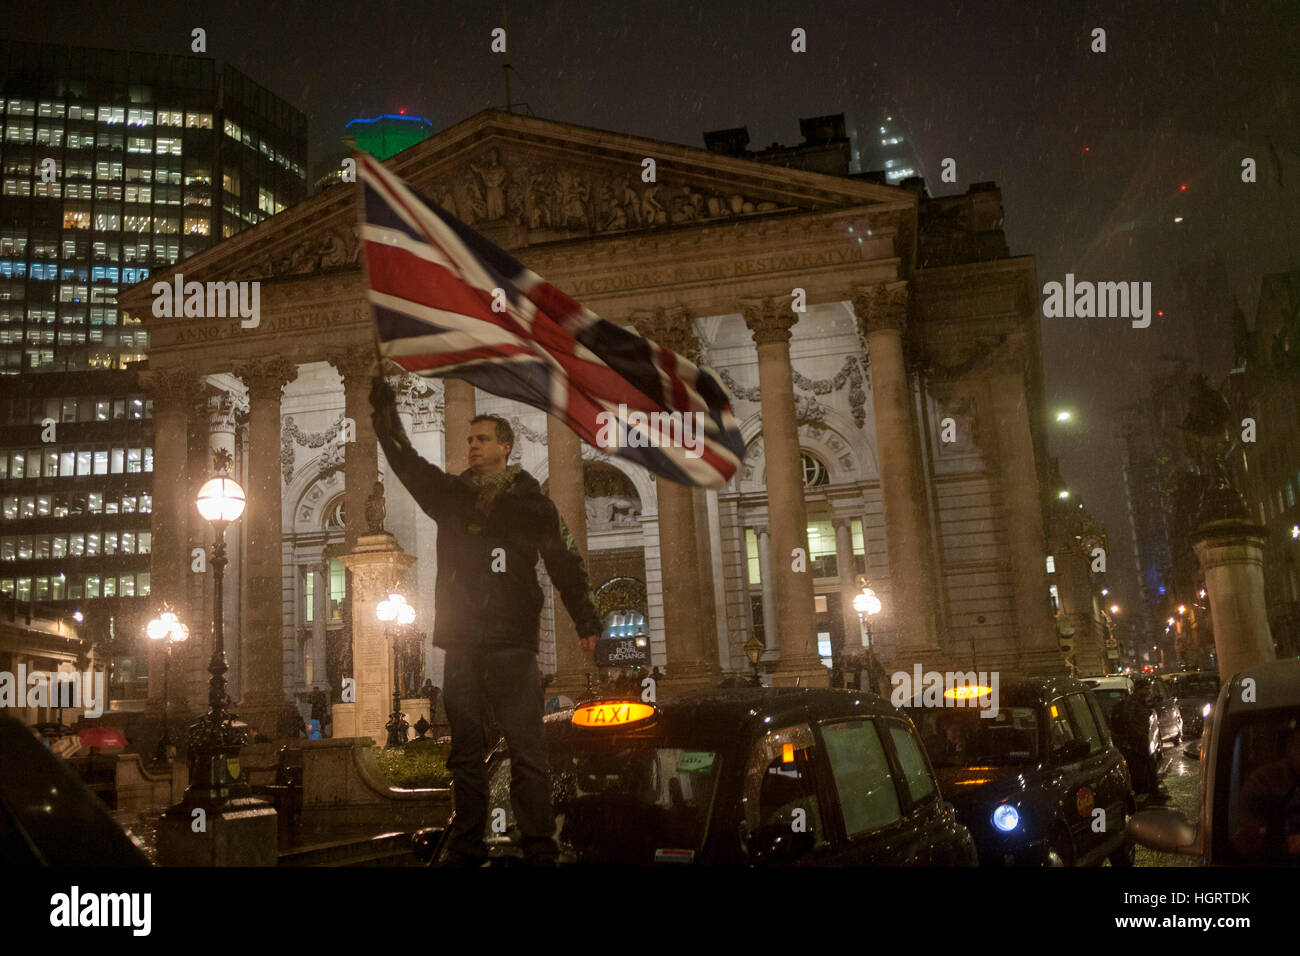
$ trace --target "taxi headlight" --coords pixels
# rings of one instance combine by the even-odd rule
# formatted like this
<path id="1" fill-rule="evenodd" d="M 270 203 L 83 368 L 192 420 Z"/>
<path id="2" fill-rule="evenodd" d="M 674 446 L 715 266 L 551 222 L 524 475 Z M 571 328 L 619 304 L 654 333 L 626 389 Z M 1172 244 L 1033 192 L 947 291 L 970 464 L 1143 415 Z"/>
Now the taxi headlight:
<path id="1" fill-rule="evenodd" d="M 1203 719 L 1209 717 L 1212 707 L 1212 703 L 1206 703 L 1203 707 L 1201 711 L 1201 715 Z"/>
<path id="2" fill-rule="evenodd" d="M 1019 813 L 1015 806 L 1008 804 L 1000 804 L 994 811 L 992 815 L 992 823 L 1000 832 L 1009 832 L 1015 829 L 1019 822 Z"/>

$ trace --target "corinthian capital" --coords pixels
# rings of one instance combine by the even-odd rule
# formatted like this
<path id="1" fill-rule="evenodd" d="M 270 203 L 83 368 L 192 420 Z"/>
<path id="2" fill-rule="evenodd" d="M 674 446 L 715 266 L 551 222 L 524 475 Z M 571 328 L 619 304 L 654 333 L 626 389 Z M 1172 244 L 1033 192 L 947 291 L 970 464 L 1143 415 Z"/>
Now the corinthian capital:
<path id="1" fill-rule="evenodd" d="M 853 305 L 863 337 L 878 331 L 892 331 L 903 332 L 906 326 L 909 303 L 909 288 L 906 281 L 862 287 L 855 287 L 853 291 Z"/>
<path id="2" fill-rule="evenodd" d="M 787 343 L 791 337 L 791 330 L 798 320 L 798 316 L 790 308 L 790 299 L 787 295 L 780 297 L 759 297 L 743 299 L 741 304 L 744 320 L 752 335 L 756 346 Z"/>
<path id="3" fill-rule="evenodd" d="M 155 414 L 169 412 L 190 412 L 194 397 L 199 390 L 200 381 L 195 369 L 186 364 L 143 372 L 143 383 L 155 400 Z"/>
<path id="4" fill-rule="evenodd" d="M 283 356 L 276 356 L 271 358 L 244 363 L 235 367 L 235 374 L 245 383 L 251 399 L 279 399 L 282 388 L 297 378 L 297 364 Z"/>
<path id="5" fill-rule="evenodd" d="M 688 357 L 698 351 L 698 341 L 692 322 L 692 317 L 684 307 L 675 307 L 638 310 L 631 313 L 629 320 L 642 335 L 674 353 Z"/>
<path id="6" fill-rule="evenodd" d="M 330 352 L 328 362 L 342 375 L 344 388 L 348 389 L 364 387 L 368 389 L 372 378 L 376 371 L 376 362 L 372 348 L 358 346 L 350 349 L 337 349 Z"/>

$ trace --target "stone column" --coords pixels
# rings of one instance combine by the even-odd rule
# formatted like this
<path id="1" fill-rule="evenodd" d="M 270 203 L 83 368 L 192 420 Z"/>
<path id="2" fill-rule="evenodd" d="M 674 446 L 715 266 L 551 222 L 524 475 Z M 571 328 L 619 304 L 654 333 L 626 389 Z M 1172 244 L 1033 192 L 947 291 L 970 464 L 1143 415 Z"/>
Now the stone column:
<path id="1" fill-rule="evenodd" d="M 1025 365 L 1029 357 L 1021 332 L 1011 336 L 989 361 L 987 378 L 993 433 L 996 437 L 998 472 L 1005 510 L 1016 613 L 1018 659 L 1008 664 L 1028 674 L 1064 674 L 1068 669 L 1060 653 L 1049 596 L 1045 557 L 1047 552 L 1038 464 L 1034 449 L 1029 415 Z"/>
<path id="2" fill-rule="evenodd" d="M 189 496 L 191 464 L 188 453 L 189 417 L 200 380 L 192 367 L 180 366 L 147 371 L 144 375 L 144 384 L 154 398 L 154 471 L 152 516 L 151 601 L 160 607 L 165 603 L 184 621 L 190 622 L 189 603 L 191 565 L 190 544 L 191 510 L 195 523 L 199 521 L 194 499 Z M 160 710 L 162 705 L 165 649 L 144 637 L 149 657 L 149 701 Z M 211 652 L 211 628 L 200 625 L 191 627 L 191 641 L 204 646 L 209 656 Z"/>
<path id="3" fill-rule="evenodd" d="M 336 736 L 369 737 L 382 746 L 387 740 L 386 724 L 392 708 L 393 650 L 386 625 L 377 618 L 377 606 L 394 590 L 404 592 L 406 571 L 415 561 L 414 557 L 403 552 L 393 535 L 363 535 L 352 552 L 341 557 L 352 578 L 351 615 L 355 688 L 355 704 L 334 704 Z"/>
<path id="4" fill-rule="evenodd" d="M 328 676 L 327 659 L 328 580 L 328 560 L 323 560 L 322 564 L 311 566 L 307 572 L 314 577 L 313 599 L 312 653 L 313 667 L 313 688 L 330 689 Z"/>
<path id="5" fill-rule="evenodd" d="M 716 622 L 712 614 L 706 614 L 702 599 L 701 568 L 696 523 L 694 488 L 656 476 L 666 649 L 665 687 L 674 691 L 717 685 L 720 672 L 717 656 Z M 662 347 L 683 356 L 697 347 L 690 315 L 681 308 L 661 309 L 634 312 L 630 318 L 639 332 Z"/>
<path id="6" fill-rule="evenodd" d="M 771 544 L 768 526 L 753 526 L 757 541 L 761 592 L 760 597 L 764 626 L 764 642 L 769 651 L 779 648 L 780 628 L 775 609 L 775 591 L 772 574 Z"/>
<path id="7" fill-rule="evenodd" d="M 339 350 L 330 354 L 330 363 L 342 376 L 345 400 L 344 416 L 355 428 L 354 440 L 347 442 L 345 450 L 344 472 L 345 547 L 351 551 L 361 535 L 369 533 L 366 522 L 365 505 L 378 479 L 378 447 L 372 421 L 369 394 L 377 366 L 371 353 L 360 347 L 350 350 Z"/>
<path id="8" fill-rule="evenodd" d="M 476 413 L 476 403 L 474 386 L 460 379 L 448 378 L 444 380 L 444 453 L 445 469 L 449 474 L 458 475 L 468 468 L 468 445 L 469 423 Z"/>
<path id="9" fill-rule="evenodd" d="M 742 304 L 744 319 L 754 338 L 758 356 L 762 428 L 766 465 L 766 492 L 771 539 L 774 603 L 779 625 L 780 661 L 772 679 L 776 685 L 829 686 L 829 671 L 821 664 L 816 642 L 813 576 L 808 563 L 807 524 L 789 345 L 792 328 L 797 320 L 788 299 L 745 300 Z M 805 571 L 795 571 L 793 565 L 795 548 L 805 555 Z"/>
<path id="10" fill-rule="evenodd" d="M 844 645 L 840 650 L 845 656 L 862 654 L 861 623 L 853 604 L 853 597 L 858 591 L 852 544 L 851 517 L 832 517 L 832 524 L 835 531 L 838 576 L 840 581 L 841 611 L 844 630 Z"/>
<path id="11" fill-rule="evenodd" d="M 1194 546 L 1204 578 L 1209 599 L 1219 675 L 1225 681 L 1241 670 L 1276 658 L 1265 602 L 1263 560 L 1266 530 L 1243 517 L 1229 517 L 1202 523 Z"/>
<path id="12" fill-rule="evenodd" d="M 245 580 L 247 610 L 244 639 L 244 668 L 249 697 L 240 705 L 243 718 L 269 736 L 275 733 L 279 710 L 284 700 L 283 675 L 282 555 L 281 393 L 283 387 L 297 377 L 297 365 L 282 355 L 241 365 L 235 370 L 248 388 L 250 401 L 249 430 L 249 486 L 245 489 L 247 504 L 242 520 L 246 539 L 247 562 Z"/>
<path id="13" fill-rule="evenodd" d="M 893 665 L 904 670 L 919 662 L 926 668 L 932 660 L 937 667 L 942 656 L 937 633 L 937 595 L 917 428 L 905 363 L 903 337 L 908 317 L 909 291 L 906 281 L 854 289 L 853 306 L 868 349 L 890 581 L 890 617 L 896 624 L 897 642 Z"/>
<path id="14" fill-rule="evenodd" d="M 586 562 L 588 553 L 583 466 L 580 438 L 574 432 L 553 416 L 547 415 L 548 492 Z M 547 691 L 548 696 L 563 694 L 576 698 L 585 692 L 587 674 L 594 670 L 593 655 L 582 651 L 579 642 L 584 635 L 579 635 L 557 589 L 552 584 L 556 665 L 555 683 Z"/>

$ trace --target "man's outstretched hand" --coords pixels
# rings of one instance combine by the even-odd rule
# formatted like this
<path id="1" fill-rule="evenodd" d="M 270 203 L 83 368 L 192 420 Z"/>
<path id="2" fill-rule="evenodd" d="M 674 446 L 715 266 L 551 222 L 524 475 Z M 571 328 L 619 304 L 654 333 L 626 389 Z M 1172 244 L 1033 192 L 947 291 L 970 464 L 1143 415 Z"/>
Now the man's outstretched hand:
<path id="1" fill-rule="evenodd" d="M 383 374 L 376 374 L 372 379 L 372 386 L 370 394 L 370 400 L 372 407 L 372 420 L 378 434 L 393 434 L 393 423 L 395 418 L 400 425 L 396 410 L 396 396 Z"/>
<path id="2" fill-rule="evenodd" d="M 589 653 L 594 652 L 598 638 L 597 634 L 580 639 L 580 646 L 583 651 Z"/>

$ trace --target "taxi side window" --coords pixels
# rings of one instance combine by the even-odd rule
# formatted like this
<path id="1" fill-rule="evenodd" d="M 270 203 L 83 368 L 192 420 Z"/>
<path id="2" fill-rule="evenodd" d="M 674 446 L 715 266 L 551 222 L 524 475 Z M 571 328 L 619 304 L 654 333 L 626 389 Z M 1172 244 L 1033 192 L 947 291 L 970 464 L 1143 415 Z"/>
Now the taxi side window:
<path id="1" fill-rule="evenodd" d="M 1058 698 L 1050 703 L 1048 707 L 1048 729 L 1049 751 L 1054 751 L 1077 737 L 1069 718 L 1068 709 L 1064 698 Z"/>
<path id="2" fill-rule="evenodd" d="M 1088 741 L 1089 755 L 1099 753 L 1103 748 L 1102 735 L 1085 698 L 1083 694 L 1073 694 L 1066 699 L 1076 738 Z"/>
<path id="3" fill-rule="evenodd" d="M 890 722 L 888 726 L 888 731 L 902 769 L 905 783 L 913 804 L 918 804 L 923 802 L 936 792 L 936 784 L 919 745 L 915 734 L 910 728 Z"/>
<path id="4" fill-rule="evenodd" d="M 889 762 L 874 724 L 864 719 L 822 725 L 822 736 L 844 819 L 847 836 L 851 837 L 876 830 L 896 822 L 901 818 L 899 801 Z"/>
<path id="5" fill-rule="evenodd" d="M 757 742 L 747 765 L 743 802 L 746 828 L 751 835 L 763 827 L 776 825 L 802 828 L 802 832 L 813 834 L 814 847 L 827 843 L 812 775 L 812 751 L 815 741 L 810 725 L 802 724 L 767 734 Z"/>

